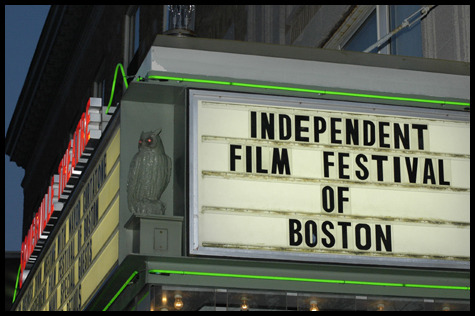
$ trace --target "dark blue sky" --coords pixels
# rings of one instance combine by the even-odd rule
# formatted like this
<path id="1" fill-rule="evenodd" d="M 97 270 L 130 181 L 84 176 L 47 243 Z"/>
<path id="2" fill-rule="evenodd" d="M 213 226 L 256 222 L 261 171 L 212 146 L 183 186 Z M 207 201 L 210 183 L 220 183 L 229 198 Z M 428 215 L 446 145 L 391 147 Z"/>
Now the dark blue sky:
<path id="1" fill-rule="evenodd" d="M 49 10 L 50 5 L 5 5 L 5 137 L 21 91 L 45 21 Z M 23 192 L 21 187 L 21 183 L 24 174 L 24 170 L 11 161 L 9 156 L 5 155 L 5 251 L 20 251 L 21 243 L 21 234 L 23 207 Z"/>

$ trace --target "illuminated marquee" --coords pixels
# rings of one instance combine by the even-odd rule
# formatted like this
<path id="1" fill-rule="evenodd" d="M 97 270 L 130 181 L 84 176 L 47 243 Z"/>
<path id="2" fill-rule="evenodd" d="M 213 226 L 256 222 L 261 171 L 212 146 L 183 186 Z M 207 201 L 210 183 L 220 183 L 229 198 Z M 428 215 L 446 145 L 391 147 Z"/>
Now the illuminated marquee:
<path id="1" fill-rule="evenodd" d="M 465 113 L 458 113 L 380 105 L 204 91 L 191 91 L 190 152 L 191 169 L 190 242 L 191 254 L 345 263 L 464 268 L 469 267 L 470 213 L 470 123 Z"/>
<path id="2" fill-rule="evenodd" d="M 88 305 L 99 287 L 103 284 L 118 263 L 118 254 L 119 246 L 118 239 L 119 233 L 118 229 L 119 221 L 120 131 L 116 128 L 111 134 L 107 144 L 98 151 L 93 161 L 89 163 L 87 177 L 83 177 L 84 186 L 68 201 L 61 225 L 56 225 L 57 233 L 50 237 L 50 246 L 45 250 L 41 260 L 36 260 L 35 269 L 30 271 L 28 276 L 30 282 L 22 288 L 22 294 L 18 301 L 16 309 L 20 311 L 32 310 L 43 311 L 66 310 L 70 311 L 81 310 Z"/>
<path id="3" fill-rule="evenodd" d="M 21 269 L 20 288 L 27 275 L 27 265 L 32 265 L 36 260 L 37 254 L 33 254 L 40 250 L 50 231 L 47 226 L 53 216 L 54 212 L 61 212 L 64 204 L 71 194 L 76 183 L 87 163 L 88 159 L 101 135 L 101 112 L 102 100 L 99 98 L 90 98 L 87 104 L 85 112 L 82 115 L 77 125 L 73 136 L 69 141 L 68 146 L 58 167 L 58 174 L 51 176 L 51 183 L 44 196 L 38 210 L 34 216 L 28 232 L 24 239 L 21 248 Z"/>

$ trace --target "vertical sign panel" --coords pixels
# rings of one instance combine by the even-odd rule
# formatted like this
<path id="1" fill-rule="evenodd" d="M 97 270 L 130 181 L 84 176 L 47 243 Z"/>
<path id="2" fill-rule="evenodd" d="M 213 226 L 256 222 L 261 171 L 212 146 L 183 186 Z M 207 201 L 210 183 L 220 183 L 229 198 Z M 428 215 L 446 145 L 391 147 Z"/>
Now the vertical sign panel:
<path id="1" fill-rule="evenodd" d="M 469 114 L 465 113 L 357 103 L 199 91 L 190 91 L 190 201 L 190 254 L 365 264 L 468 268 L 470 259 L 470 129 Z"/>
<path id="2" fill-rule="evenodd" d="M 120 131 L 116 130 L 104 152 L 98 153 L 99 157 L 94 165 L 89 166 L 91 171 L 88 177 L 84 179 L 84 185 L 78 199 L 64 210 L 67 214 L 65 221 L 58 227 L 58 231 L 34 275 L 33 279 L 18 305 L 18 310 L 82 310 L 90 301 L 112 269 L 117 265 L 118 257 L 119 192 L 120 148 Z"/>

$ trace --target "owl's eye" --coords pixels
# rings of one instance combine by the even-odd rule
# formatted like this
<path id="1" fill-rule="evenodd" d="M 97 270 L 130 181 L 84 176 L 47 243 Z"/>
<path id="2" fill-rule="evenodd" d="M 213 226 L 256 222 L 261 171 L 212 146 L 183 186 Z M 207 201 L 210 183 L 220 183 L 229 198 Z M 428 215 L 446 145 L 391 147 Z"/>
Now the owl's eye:
<path id="1" fill-rule="evenodd" d="M 152 143 L 152 139 L 151 138 L 147 138 L 146 142 L 147 140 L 147 143 L 151 144 L 149 143 Z"/>
<path id="2" fill-rule="evenodd" d="M 142 144 L 142 140 L 139 140 L 139 144 Z"/>

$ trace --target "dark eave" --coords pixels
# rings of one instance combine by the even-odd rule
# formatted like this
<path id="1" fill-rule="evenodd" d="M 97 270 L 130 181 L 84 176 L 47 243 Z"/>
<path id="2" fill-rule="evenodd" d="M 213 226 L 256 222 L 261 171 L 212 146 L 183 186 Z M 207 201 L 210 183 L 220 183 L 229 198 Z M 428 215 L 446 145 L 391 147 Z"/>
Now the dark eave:
<path id="1" fill-rule="evenodd" d="M 76 37 L 80 34 L 84 26 L 84 18 L 88 16 L 91 10 L 90 6 L 74 6 L 52 5 L 49 12 L 39 40 L 26 78 L 7 132 L 5 143 L 5 153 L 19 166 L 26 169 L 34 153 L 35 146 L 38 141 L 44 126 L 47 122 L 48 113 L 53 107 L 54 97 L 64 79 L 64 74 L 71 60 L 72 53 L 77 45 Z"/>

